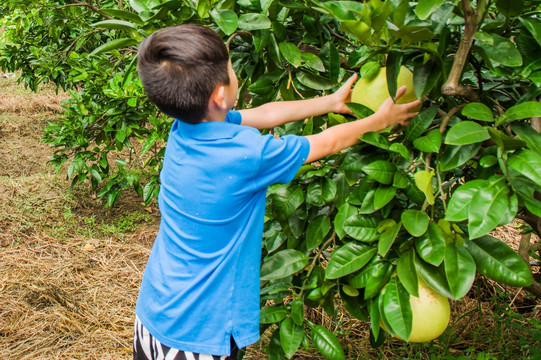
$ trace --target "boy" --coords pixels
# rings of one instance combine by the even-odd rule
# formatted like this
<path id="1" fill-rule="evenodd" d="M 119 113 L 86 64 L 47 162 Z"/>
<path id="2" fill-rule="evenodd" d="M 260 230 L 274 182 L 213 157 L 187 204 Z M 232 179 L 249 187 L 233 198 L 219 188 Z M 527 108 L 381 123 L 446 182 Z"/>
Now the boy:
<path id="1" fill-rule="evenodd" d="M 169 137 L 162 170 L 159 203 L 162 218 L 159 231 L 146 267 L 137 303 L 133 359 L 236 359 L 238 349 L 254 343 L 259 337 L 259 272 L 266 189 L 270 184 L 291 182 L 301 165 L 340 151 L 358 142 L 364 132 L 381 130 L 395 124 L 406 125 L 415 114 L 411 112 L 420 102 L 398 105 L 389 98 L 374 115 L 365 119 L 334 126 L 318 134 L 305 137 L 290 135 L 277 139 L 270 135 L 261 135 L 257 129 L 269 128 L 329 112 L 347 113 L 351 87 L 357 77 L 351 77 L 335 94 L 310 100 L 271 103 L 255 108 L 236 111 L 231 110 L 237 99 L 238 83 L 225 46 L 220 37 L 211 29 L 196 25 L 183 25 L 163 29 L 151 35 L 140 45 L 138 61 L 139 73 L 148 97 L 166 114 L 175 118 Z M 398 91 L 397 98 L 405 92 L 403 88 Z"/>

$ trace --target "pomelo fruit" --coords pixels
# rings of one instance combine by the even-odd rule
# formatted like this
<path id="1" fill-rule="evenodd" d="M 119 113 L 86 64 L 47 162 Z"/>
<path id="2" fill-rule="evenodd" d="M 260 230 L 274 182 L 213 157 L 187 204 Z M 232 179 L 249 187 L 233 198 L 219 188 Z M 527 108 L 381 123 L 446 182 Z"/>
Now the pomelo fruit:
<path id="1" fill-rule="evenodd" d="M 388 89 L 386 74 L 386 67 L 381 67 L 375 76 L 369 79 L 364 78 L 360 78 L 355 85 L 352 91 L 351 98 L 352 102 L 361 104 L 369 108 L 375 112 L 390 95 Z M 413 73 L 404 66 L 401 66 L 397 81 L 397 89 L 405 85 L 407 88 L 406 93 L 396 102 L 399 104 L 411 102 L 417 100 L 413 84 Z M 414 110 L 419 111 L 420 107 Z"/>
<path id="2" fill-rule="evenodd" d="M 412 311 L 412 331 L 408 342 L 413 343 L 419 343 L 433 340 L 437 338 L 444 332 L 448 325 L 450 320 L 450 307 L 448 299 L 444 296 L 438 293 L 428 286 L 423 280 L 419 278 L 419 298 L 410 294 L 410 303 Z M 385 327 L 382 322 L 383 329 L 387 331 Z"/>

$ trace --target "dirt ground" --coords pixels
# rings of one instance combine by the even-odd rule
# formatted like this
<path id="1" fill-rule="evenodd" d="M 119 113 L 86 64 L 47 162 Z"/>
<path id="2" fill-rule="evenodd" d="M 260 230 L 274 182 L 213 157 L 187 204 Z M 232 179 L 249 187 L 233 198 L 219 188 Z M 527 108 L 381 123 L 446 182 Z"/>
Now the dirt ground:
<path id="1" fill-rule="evenodd" d="M 119 360 L 131 358 L 133 311 L 141 276 L 157 229 L 158 218 L 156 209 L 142 206 L 136 196 L 126 195 L 114 209 L 108 209 L 84 186 L 70 190 L 64 172 L 57 173 L 47 164 L 53 150 L 39 140 L 48 121 L 60 115 L 62 95 L 47 86 L 36 94 L 28 92 L 12 78 L 0 78 L 0 358 L 18 360 L 78 359 Z M 452 333 L 456 334 L 451 353 L 463 354 L 477 342 L 487 349 L 492 346 L 483 335 L 499 322 L 494 319 L 492 305 L 480 304 L 479 298 L 504 297 L 509 300 L 508 307 L 535 319 L 541 319 L 539 300 L 533 300 L 519 289 L 508 289 L 481 281 L 476 294 L 452 305 L 453 311 Z M 353 359 L 395 358 L 401 343 L 386 345 L 378 350 L 370 349 L 368 324 L 352 320 L 344 315 L 334 321 L 315 309 L 311 315 L 311 320 L 320 322 L 342 333 L 346 349 Z M 262 342 L 248 349 L 246 359 L 263 359 Z M 517 230 L 511 225 L 502 232 L 512 244 L 516 240 Z M 311 351 L 298 353 L 294 359 L 319 359 Z M 507 337 L 513 331 L 499 329 Z"/>

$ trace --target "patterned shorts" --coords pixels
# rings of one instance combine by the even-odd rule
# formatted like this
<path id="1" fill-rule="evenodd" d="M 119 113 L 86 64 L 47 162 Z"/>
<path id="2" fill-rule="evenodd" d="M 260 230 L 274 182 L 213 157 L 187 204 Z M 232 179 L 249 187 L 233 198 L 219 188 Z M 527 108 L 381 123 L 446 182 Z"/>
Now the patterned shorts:
<path id="1" fill-rule="evenodd" d="M 201 354 L 184 351 L 168 347 L 164 345 L 150 334 L 146 327 L 141 323 L 139 318 L 136 316 L 134 328 L 133 359 L 136 360 L 227 360 L 233 360 L 237 359 L 238 349 L 232 338 L 231 341 L 231 355 L 225 355 L 221 356 L 215 355 Z"/>

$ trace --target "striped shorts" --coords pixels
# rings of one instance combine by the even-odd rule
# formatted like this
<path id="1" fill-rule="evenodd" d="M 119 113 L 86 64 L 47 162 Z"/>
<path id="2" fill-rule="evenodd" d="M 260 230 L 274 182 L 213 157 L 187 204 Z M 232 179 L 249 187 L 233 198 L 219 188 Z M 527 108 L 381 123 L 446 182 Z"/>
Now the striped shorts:
<path id="1" fill-rule="evenodd" d="M 141 323 L 140 319 L 136 316 L 134 327 L 133 358 L 135 360 L 227 360 L 237 360 L 238 349 L 232 338 L 231 341 L 231 355 L 225 355 L 221 356 L 217 355 L 202 354 L 183 351 L 173 348 L 168 347 L 164 345 L 149 333 L 145 326 Z"/>

